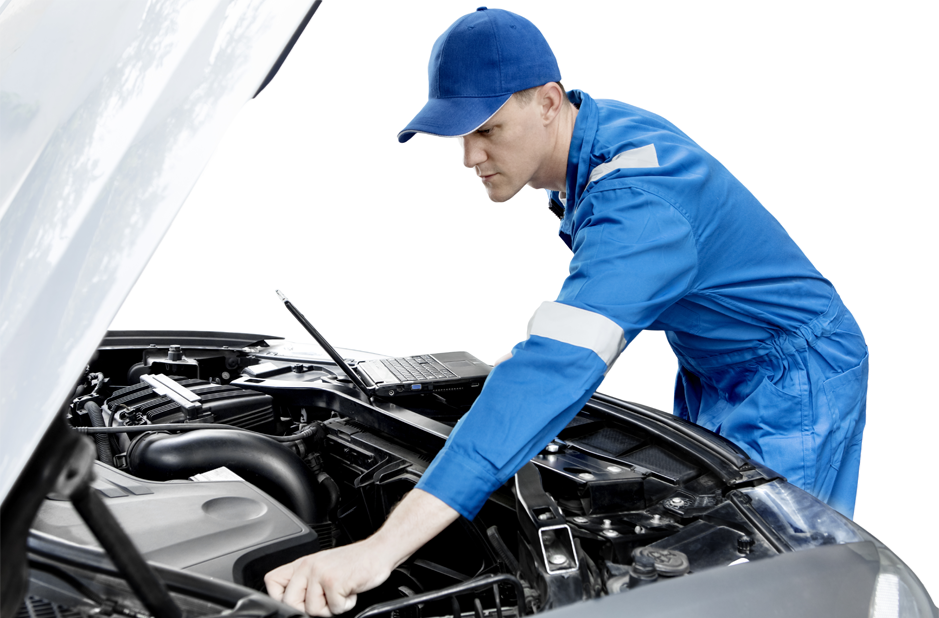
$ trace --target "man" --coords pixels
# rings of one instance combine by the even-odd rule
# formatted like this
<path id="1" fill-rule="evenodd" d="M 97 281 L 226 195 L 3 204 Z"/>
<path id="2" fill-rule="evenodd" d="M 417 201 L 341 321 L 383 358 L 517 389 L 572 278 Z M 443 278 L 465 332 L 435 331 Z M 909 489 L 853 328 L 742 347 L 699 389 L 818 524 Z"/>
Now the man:
<path id="1" fill-rule="evenodd" d="M 481 9 L 456 21 L 435 43 L 429 66 L 429 101 L 398 138 L 402 143 L 418 132 L 462 138 L 465 166 L 475 169 L 493 202 L 507 201 L 526 185 L 548 190 L 553 211 L 561 218 L 560 235 L 575 254 L 557 301 L 542 304 L 529 323 L 529 335 L 492 372 L 472 409 L 456 426 L 442 451 L 378 533 L 363 542 L 309 556 L 267 574 L 269 593 L 312 614 L 326 615 L 351 609 L 356 593 L 380 584 L 397 565 L 460 516 L 474 518 L 488 496 L 560 432 L 593 393 L 620 352 L 643 329 L 665 330 L 680 364 L 674 412 L 735 441 L 753 457 L 850 516 L 853 512 L 865 408 L 868 357 L 862 334 L 832 286 L 815 269 L 772 216 L 725 168 L 667 120 L 623 103 L 594 100 L 581 91 L 564 92 L 554 55 L 539 31 L 527 20 L 506 11 Z"/>

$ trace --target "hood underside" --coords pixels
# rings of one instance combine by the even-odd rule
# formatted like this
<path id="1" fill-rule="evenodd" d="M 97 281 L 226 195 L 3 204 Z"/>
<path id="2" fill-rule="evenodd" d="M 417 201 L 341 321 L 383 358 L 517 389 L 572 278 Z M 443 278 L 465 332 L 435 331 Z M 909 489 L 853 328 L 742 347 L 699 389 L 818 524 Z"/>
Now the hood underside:
<path id="1" fill-rule="evenodd" d="M 5 498 L 119 309 L 238 110 L 258 91 L 309 16 L 313 2 L 287 3 L 217 0 L 198 2 L 128 0 L 123 2 L 13 1 L 4 5 L 0 19 L 0 217 L 0 354 L 5 360 L 0 386 L 3 435 L 0 450 L 0 498 Z"/>

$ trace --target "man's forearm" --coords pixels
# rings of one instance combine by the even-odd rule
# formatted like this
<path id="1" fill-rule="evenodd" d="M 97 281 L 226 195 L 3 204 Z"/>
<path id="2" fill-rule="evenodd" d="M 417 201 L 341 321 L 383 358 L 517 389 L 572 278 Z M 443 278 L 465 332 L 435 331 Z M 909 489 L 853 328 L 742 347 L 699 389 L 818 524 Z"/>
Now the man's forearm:
<path id="1" fill-rule="evenodd" d="M 420 489 L 415 489 L 408 493 L 393 510 L 384 525 L 367 541 L 385 556 L 391 569 L 396 568 L 421 547 L 460 517 L 458 512 L 436 497 Z"/>

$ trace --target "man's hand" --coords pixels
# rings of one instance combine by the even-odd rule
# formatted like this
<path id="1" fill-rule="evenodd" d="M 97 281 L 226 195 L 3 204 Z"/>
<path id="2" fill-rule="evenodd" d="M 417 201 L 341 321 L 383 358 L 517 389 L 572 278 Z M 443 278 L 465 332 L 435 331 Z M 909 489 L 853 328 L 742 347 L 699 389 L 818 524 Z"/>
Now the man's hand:
<path id="1" fill-rule="evenodd" d="M 271 571 L 264 578 L 270 596 L 314 616 L 330 616 L 348 611 L 355 605 L 357 593 L 376 587 L 386 580 L 395 565 L 371 542 L 371 538 L 358 543 L 309 555 Z"/>
<path id="2" fill-rule="evenodd" d="M 271 571 L 264 578 L 268 592 L 273 598 L 314 616 L 330 616 L 348 611 L 354 607 L 358 593 L 374 588 L 384 582 L 393 570 L 417 550 L 459 517 L 457 512 L 439 499 L 419 489 L 409 492 L 393 511 L 381 529 L 368 539 L 354 544 L 309 555 Z"/>

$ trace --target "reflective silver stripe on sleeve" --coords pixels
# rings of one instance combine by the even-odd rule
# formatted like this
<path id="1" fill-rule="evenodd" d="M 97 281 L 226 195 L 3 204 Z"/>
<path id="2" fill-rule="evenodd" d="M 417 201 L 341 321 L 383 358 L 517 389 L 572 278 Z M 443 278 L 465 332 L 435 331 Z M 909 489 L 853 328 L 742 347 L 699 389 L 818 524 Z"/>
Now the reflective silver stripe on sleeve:
<path id="1" fill-rule="evenodd" d="M 588 184 L 595 181 L 608 174 L 618 169 L 643 168 L 650 168 L 659 167 L 656 150 L 654 144 L 649 145 L 619 153 L 610 160 L 594 168 L 591 172 L 588 180 Z"/>
<path id="2" fill-rule="evenodd" d="M 609 368 L 626 346 L 623 329 L 610 319 L 600 314 L 556 302 L 544 302 L 531 318 L 528 328 L 528 336 L 536 335 L 591 350 L 597 354 Z"/>

